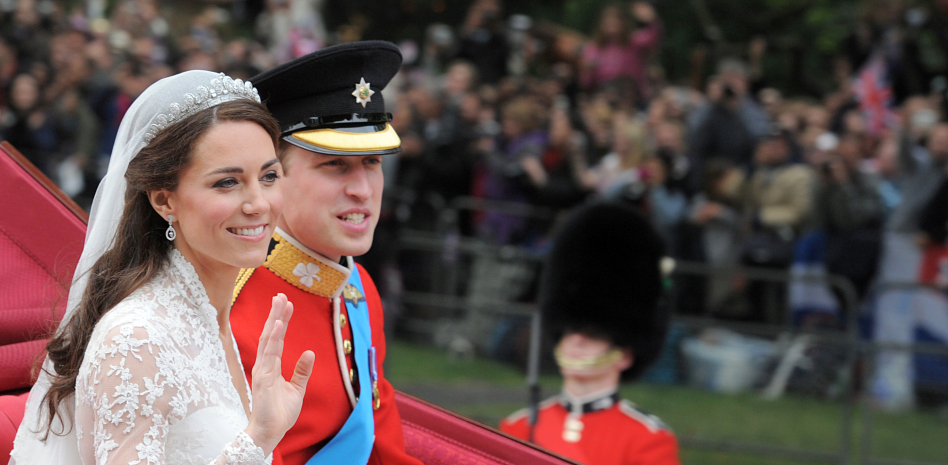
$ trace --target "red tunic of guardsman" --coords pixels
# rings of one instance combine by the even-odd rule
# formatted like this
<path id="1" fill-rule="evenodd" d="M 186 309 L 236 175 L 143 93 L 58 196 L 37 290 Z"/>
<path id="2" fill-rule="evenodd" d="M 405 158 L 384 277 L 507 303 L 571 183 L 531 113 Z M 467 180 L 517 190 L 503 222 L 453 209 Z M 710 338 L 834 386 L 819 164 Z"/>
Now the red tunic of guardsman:
<path id="1" fill-rule="evenodd" d="M 613 391 L 609 394 L 592 396 L 584 399 L 572 399 L 565 393 L 541 403 L 537 424 L 534 431 L 534 440 L 536 444 L 567 457 L 589 465 L 679 465 L 677 441 L 673 433 L 657 417 L 641 412 L 628 400 L 619 400 L 617 392 Z M 519 438 L 529 441 L 528 409 L 523 409 L 505 418 L 500 425 L 500 430 Z"/>
<path id="2" fill-rule="evenodd" d="M 352 266 L 359 266 L 347 256 L 344 265 L 334 263 L 308 249 L 278 228 L 268 259 L 260 268 L 242 271 L 235 290 L 235 298 L 231 313 L 231 326 L 246 373 L 251 374 L 255 359 L 260 327 L 265 323 L 273 295 L 281 291 L 294 306 L 293 324 L 288 326 L 285 340 L 283 373 L 292 373 L 297 359 L 306 350 L 313 350 L 317 356 L 313 372 L 308 384 L 300 417 L 274 451 L 274 465 L 304 465 L 344 424 L 353 410 L 357 396 L 373 390 L 369 380 L 358 380 L 353 362 L 352 332 L 344 295 Z M 380 297 L 372 280 L 360 267 L 365 300 L 368 306 L 373 345 L 376 349 L 378 374 L 377 393 L 372 392 L 376 438 L 369 464 L 419 463 L 405 453 L 401 422 L 395 405 L 393 387 L 385 380 L 382 365 L 385 355 L 384 321 Z"/>
<path id="3" fill-rule="evenodd" d="M 394 400 L 394 391 L 385 378 L 382 368 L 386 353 L 381 300 L 371 277 L 351 259 L 369 251 L 380 214 L 383 185 L 382 156 L 400 152 L 400 139 L 391 126 L 391 114 L 385 112 L 383 89 L 401 67 L 401 55 L 396 45 L 379 40 L 333 45 L 283 64 L 250 79 L 281 128 L 278 151 L 282 169 L 279 182 L 283 196 L 283 211 L 264 266 L 240 273 L 229 321 L 247 374 L 251 378 L 260 333 L 273 295 L 283 292 L 294 307 L 293 324 L 288 326 L 284 344 L 284 374 L 295 370 L 289 360 L 296 360 L 306 349 L 315 352 L 315 364 L 306 389 L 301 415 L 273 452 L 275 465 L 386 464 L 421 464 L 406 453 L 400 418 Z"/>

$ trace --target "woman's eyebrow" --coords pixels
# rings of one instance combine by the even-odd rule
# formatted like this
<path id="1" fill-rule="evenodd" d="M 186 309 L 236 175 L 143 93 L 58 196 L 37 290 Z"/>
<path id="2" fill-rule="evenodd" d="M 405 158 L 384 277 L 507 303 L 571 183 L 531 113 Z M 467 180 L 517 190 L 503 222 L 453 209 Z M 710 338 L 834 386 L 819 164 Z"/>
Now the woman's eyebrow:
<path id="1" fill-rule="evenodd" d="M 240 174 L 244 172 L 242 168 L 238 166 L 226 166 L 214 170 L 206 174 L 206 176 L 210 176 L 220 174 Z"/>

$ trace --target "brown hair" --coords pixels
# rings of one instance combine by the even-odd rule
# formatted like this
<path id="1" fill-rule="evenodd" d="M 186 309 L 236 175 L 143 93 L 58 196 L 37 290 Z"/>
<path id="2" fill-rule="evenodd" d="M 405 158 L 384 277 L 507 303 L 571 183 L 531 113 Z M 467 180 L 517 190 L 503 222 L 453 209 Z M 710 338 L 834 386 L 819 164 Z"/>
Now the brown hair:
<path id="1" fill-rule="evenodd" d="M 46 345 L 47 356 L 55 371 L 50 388 L 43 400 L 43 405 L 47 410 L 46 438 L 51 431 L 57 413 L 66 412 L 59 409 L 60 404 L 75 392 L 76 379 L 94 328 L 104 314 L 153 277 L 166 263 L 173 244 L 163 236 L 168 222 L 154 210 L 147 195 L 148 191 L 163 189 L 173 190 L 177 188 L 181 174 L 191 163 L 193 150 L 203 135 L 219 122 L 242 121 L 256 123 L 269 133 L 275 148 L 280 127 L 263 105 L 246 99 L 242 99 L 223 103 L 201 111 L 163 130 L 131 160 L 125 174 L 127 184 L 124 209 L 112 248 L 103 254 L 89 271 L 89 280 L 79 306 Z"/>
<path id="2" fill-rule="evenodd" d="M 276 149 L 276 154 L 281 163 L 284 165 L 284 174 L 286 167 L 286 161 L 290 148 L 294 146 L 294 145 L 280 138 Z"/>
<path id="3" fill-rule="evenodd" d="M 601 28 L 602 23 L 607 16 L 614 15 L 621 21 L 622 27 L 618 38 L 621 43 L 628 40 L 629 35 L 631 32 L 630 21 L 623 7 L 618 3 L 612 3 L 607 5 L 601 10 L 593 39 L 597 46 L 602 47 L 606 45 L 611 38 L 604 33 Z"/>
<path id="4" fill-rule="evenodd" d="M 518 123 L 521 127 L 524 133 L 530 132 L 538 129 L 541 125 L 540 112 L 541 114 L 540 106 L 533 97 L 517 97 L 505 105 L 502 110 L 502 117 L 509 118 Z"/>

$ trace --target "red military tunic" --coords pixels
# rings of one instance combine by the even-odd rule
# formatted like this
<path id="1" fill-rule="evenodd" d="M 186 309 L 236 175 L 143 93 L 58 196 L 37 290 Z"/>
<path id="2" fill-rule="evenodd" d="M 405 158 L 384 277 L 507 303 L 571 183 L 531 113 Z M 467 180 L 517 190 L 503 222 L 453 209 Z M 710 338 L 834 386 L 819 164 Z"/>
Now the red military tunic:
<path id="1" fill-rule="evenodd" d="M 657 418 L 637 410 L 630 402 L 618 399 L 617 393 L 613 392 L 584 402 L 570 402 L 566 393 L 541 403 L 539 416 L 534 435 L 536 444 L 564 456 L 588 465 L 679 465 L 677 440 L 673 433 Z M 523 409 L 502 420 L 500 424 L 501 431 L 529 441 L 528 410 Z"/>
<path id="2" fill-rule="evenodd" d="M 313 350 L 316 356 L 313 374 L 309 379 L 300 417 L 274 451 L 274 465 L 302 465 L 336 434 L 348 418 L 361 391 L 371 395 L 372 387 L 367 380 L 358 380 L 352 357 L 352 334 L 345 305 L 339 297 L 349 277 L 350 269 L 327 259 L 303 246 L 278 228 L 273 247 L 264 265 L 254 270 L 243 270 L 237 283 L 230 319 L 232 329 L 246 374 L 250 382 L 261 331 L 269 313 L 273 296 L 282 291 L 294 306 L 294 313 L 286 334 L 282 369 L 285 377 L 291 375 L 300 356 L 306 350 Z M 368 464 L 421 464 L 406 453 L 400 418 L 394 402 L 394 390 L 384 377 L 382 366 L 386 352 L 383 311 L 378 291 L 369 275 L 359 267 L 371 324 L 372 342 L 377 351 L 379 382 L 378 408 L 374 411 L 376 439 Z M 345 258 L 349 266 L 357 266 L 349 256 Z"/>

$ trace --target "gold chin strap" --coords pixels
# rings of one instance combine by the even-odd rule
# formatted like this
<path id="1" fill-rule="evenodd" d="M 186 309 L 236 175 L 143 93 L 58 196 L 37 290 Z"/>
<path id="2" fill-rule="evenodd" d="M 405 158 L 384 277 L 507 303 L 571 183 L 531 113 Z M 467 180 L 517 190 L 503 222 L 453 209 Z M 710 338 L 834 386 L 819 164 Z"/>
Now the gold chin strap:
<path id="1" fill-rule="evenodd" d="M 581 357 L 570 357 L 563 354 L 559 346 L 557 346 L 554 353 L 556 361 L 561 368 L 572 369 L 591 369 L 603 367 L 619 361 L 622 356 L 622 352 L 619 348 L 614 348 L 605 353 L 600 355 Z"/>

